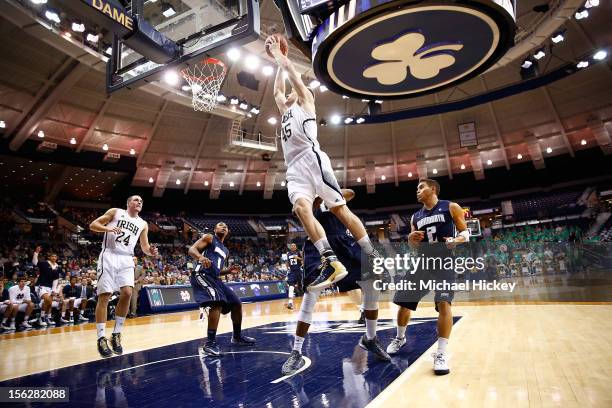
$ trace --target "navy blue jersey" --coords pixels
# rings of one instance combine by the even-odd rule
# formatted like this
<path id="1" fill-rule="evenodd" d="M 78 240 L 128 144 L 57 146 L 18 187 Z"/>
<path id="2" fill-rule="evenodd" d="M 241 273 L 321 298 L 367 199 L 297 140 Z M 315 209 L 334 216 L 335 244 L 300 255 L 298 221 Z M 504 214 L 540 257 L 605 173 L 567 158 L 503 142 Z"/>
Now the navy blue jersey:
<path id="1" fill-rule="evenodd" d="M 194 272 L 210 275 L 218 278 L 227 258 L 229 251 L 219 239 L 213 234 L 213 241 L 204 250 L 202 254 L 211 261 L 211 265 L 208 269 L 199 263 Z"/>
<path id="2" fill-rule="evenodd" d="M 299 259 L 297 258 L 301 258 L 300 253 L 297 251 L 289 251 L 287 254 L 288 261 L 289 267 L 291 271 L 299 271 L 301 268 L 301 263 Z"/>
<path id="3" fill-rule="evenodd" d="M 444 237 L 455 237 L 455 225 L 449 209 L 451 202 L 446 200 L 439 200 L 432 209 L 428 210 L 424 207 L 414 213 L 411 219 L 412 225 L 419 231 L 425 232 L 423 242 L 444 242 Z"/>
<path id="4" fill-rule="evenodd" d="M 350 232 L 334 214 L 330 211 L 322 204 L 321 208 L 315 210 L 314 213 L 315 218 L 319 221 L 328 236 L 335 235 L 347 235 L 352 237 Z"/>

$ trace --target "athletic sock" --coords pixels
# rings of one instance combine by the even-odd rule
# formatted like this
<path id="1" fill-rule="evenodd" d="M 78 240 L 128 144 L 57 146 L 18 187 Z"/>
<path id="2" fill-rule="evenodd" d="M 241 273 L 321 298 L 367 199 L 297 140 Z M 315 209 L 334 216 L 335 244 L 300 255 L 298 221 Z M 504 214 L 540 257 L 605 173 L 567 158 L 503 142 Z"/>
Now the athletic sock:
<path id="1" fill-rule="evenodd" d="M 24 318 L 24 322 L 28 322 L 30 317 L 30 315 L 25 315 Z"/>
<path id="2" fill-rule="evenodd" d="M 367 235 L 362 238 L 357 241 L 357 242 L 366 254 L 367 255 L 369 255 L 373 253 L 374 249 L 372 244 L 368 236 Z"/>
<path id="3" fill-rule="evenodd" d="M 121 333 L 123 325 L 126 319 L 126 317 L 116 316 L 115 319 L 115 326 L 114 324 L 113 334 L 116 333 Z"/>
<path id="4" fill-rule="evenodd" d="M 407 326 L 402 326 L 398 325 L 397 328 L 397 338 L 403 339 L 405 337 L 405 333 L 407 328 Z"/>
<path id="5" fill-rule="evenodd" d="M 2 321 L 2 324 L 6 324 L 8 322 L 8 318 L 5 317 Z"/>
<path id="6" fill-rule="evenodd" d="M 233 323 L 233 337 L 236 339 L 240 339 L 241 335 L 241 323 Z"/>
<path id="7" fill-rule="evenodd" d="M 207 332 L 207 340 L 212 342 L 216 340 L 216 329 L 208 329 Z"/>
<path id="8" fill-rule="evenodd" d="M 96 323 L 97 335 L 98 339 L 102 337 L 105 337 L 105 329 L 106 323 Z"/>
<path id="9" fill-rule="evenodd" d="M 290 303 L 292 303 L 292 300 L 294 296 L 294 288 L 293 286 L 289 286 L 288 294 L 289 302 Z"/>
<path id="10" fill-rule="evenodd" d="M 305 337 L 301 337 L 297 335 L 295 335 L 293 349 L 294 350 L 298 351 L 301 355 L 302 349 L 302 347 L 305 340 Z"/>
<path id="11" fill-rule="evenodd" d="M 446 338 L 438 337 L 438 353 L 445 353 L 447 348 L 448 343 L 448 339 Z"/>
<path id="12" fill-rule="evenodd" d="M 46 317 L 46 312 L 42 311 L 41 312 L 40 316 L 42 320 L 43 319 Z"/>
<path id="13" fill-rule="evenodd" d="M 373 339 L 375 336 L 376 338 L 377 321 L 376 319 L 372 320 L 366 318 L 365 320 L 366 330 L 366 338 L 369 340 Z"/>
<path id="14" fill-rule="evenodd" d="M 333 255 L 333 251 L 326 237 L 324 237 L 314 243 L 315 246 L 319 253 L 323 256 L 327 256 L 325 252 L 332 252 Z"/>
<path id="15" fill-rule="evenodd" d="M 73 312 L 71 311 L 68 313 L 69 319 L 72 319 L 73 317 Z"/>

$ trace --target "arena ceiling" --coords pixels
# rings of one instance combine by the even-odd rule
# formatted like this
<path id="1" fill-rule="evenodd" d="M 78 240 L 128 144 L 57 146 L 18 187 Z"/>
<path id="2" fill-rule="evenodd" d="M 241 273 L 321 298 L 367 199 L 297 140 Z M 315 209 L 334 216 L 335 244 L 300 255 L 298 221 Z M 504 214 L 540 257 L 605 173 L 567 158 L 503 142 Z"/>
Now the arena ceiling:
<path id="1" fill-rule="evenodd" d="M 104 63 L 101 54 L 87 49 L 79 42 L 59 35 L 41 25 L 27 9 L 29 1 L 7 0 L 0 5 L 0 119 L 5 125 L 0 132 L 13 151 L 18 151 L 27 139 L 41 142 L 39 131 L 44 131 L 44 140 L 78 151 L 111 152 L 137 159 L 137 168 L 132 181 L 133 186 L 150 187 L 160 196 L 166 188 L 189 190 L 263 190 L 282 189 L 285 169 L 280 149 L 268 162 L 257 156 L 246 156 L 228 151 L 229 131 L 233 119 L 243 120 L 241 125 L 248 133 L 274 137 L 275 127 L 267 119 L 279 116 L 272 97 L 273 76 L 264 76 L 260 68 L 252 71 L 259 83 L 258 92 L 241 86 L 236 77 L 239 72 L 247 70 L 242 59 L 232 63 L 221 93 L 234 96 L 260 107 L 260 113 L 249 118 L 227 108 L 208 114 L 193 112 L 188 93 L 162 82 L 106 95 Z M 612 79 L 611 64 L 609 59 L 551 84 L 502 99 L 463 110 L 382 124 L 364 125 L 331 125 L 331 115 L 359 115 L 368 111 L 365 103 L 328 92 L 316 91 L 318 118 L 327 120 L 327 126 L 319 126 L 319 139 L 323 149 L 330 155 L 340 185 L 350 186 L 368 183 L 397 183 L 422 176 L 445 177 L 464 172 L 474 172 L 477 178 L 484 177 L 483 167 L 510 167 L 516 163 L 532 160 L 536 169 L 544 166 L 546 156 L 566 154 L 598 146 L 609 154 L 612 113 Z M 518 43 L 506 59 L 485 74 L 457 86 L 432 95 L 383 103 L 381 109 L 386 112 L 458 101 L 521 81 L 520 67 L 525 57 L 542 45 L 546 45 L 546 57 L 538 62 L 542 74 L 612 44 L 612 3 L 606 2 L 591 10 L 589 18 L 577 21 L 573 13 L 584 2 L 519 0 L 518 5 Z M 261 5 L 262 39 L 243 47 L 243 55 L 250 53 L 271 64 L 263 49 L 264 34 L 283 30 L 282 20 L 272 0 L 264 0 Z M 467 148 L 460 145 L 458 124 L 476 122 L 478 147 Z M 541 32 L 542 27 L 565 28 L 565 40 L 549 49 L 550 36 Z M 313 78 L 312 70 L 303 56 L 293 49 L 290 56 L 297 61 L 304 78 Z M 63 187 L 48 190 L 75 189 L 81 186 L 62 179 Z M 542 13 L 533 11 L 535 6 L 549 5 L 550 11 Z M 225 54 L 217 56 L 230 63 Z M 4 168 L 11 162 L 4 159 Z"/>

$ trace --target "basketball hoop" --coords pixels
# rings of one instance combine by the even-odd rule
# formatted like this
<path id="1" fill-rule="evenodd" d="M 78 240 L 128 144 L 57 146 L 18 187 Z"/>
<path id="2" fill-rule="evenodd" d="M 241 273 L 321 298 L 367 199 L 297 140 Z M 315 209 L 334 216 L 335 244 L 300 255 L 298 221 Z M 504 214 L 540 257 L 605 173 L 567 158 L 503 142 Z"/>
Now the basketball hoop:
<path id="1" fill-rule="evenodd" d="M 210 112 L 217 104 L 217 96 L 227 71 L 225 64 L 220 60 L 213 58 L 208 58 L 199 63 L 181 70 L 181 74 L 188 83 L 191 88 L 192 94 L 192 106 L 195 111 L 205 111 Z"/>

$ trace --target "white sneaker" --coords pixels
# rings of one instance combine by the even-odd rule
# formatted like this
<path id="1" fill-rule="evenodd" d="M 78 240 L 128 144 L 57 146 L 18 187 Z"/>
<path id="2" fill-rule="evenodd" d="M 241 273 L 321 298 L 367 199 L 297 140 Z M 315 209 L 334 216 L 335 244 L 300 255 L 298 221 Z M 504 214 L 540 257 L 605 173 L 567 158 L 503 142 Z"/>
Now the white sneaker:
<path id="1" fill-rule="evenodd" d="M 9 329 L 9 330 L 14 331 L 16 330 L 15 322 L 14 321 L 10 324 Z"/>
<path id="2" fill-rule="evenodd" d="M 437 352 L 432 354 L 432 356 L 434 359 L 434 373 L 437 375 L 444 375 L 449 374 L 450 370 L 448 364 L 448 355 L 444 352 Z"/>
<path id="3" fill-rule="evenodd" d="M 78 321 L 88 321 L 90 320 L 82 315 L 79 315 Z"/>
<path id="4" fill-rule="evenodd" d="M 38 324 L 42 327 L 47 327 L 46 319 L 44 319 L 40 318 L 38 322 Z"/>
<path id="5" fill-rule="evenodd" d="M 31 326 L 25 319 L 23 323 L 22 321 L 21 328 L 32 328 L 32 324 Z"/>
<path id="6" fill-rule="evenodd" d="M 6 330 L 10 330 L 10 325 L 7 323 L 2 323 L 0 326 L 2 329 Z"/>
<path id="7" fill-rule="evenodd" d="M 397 354 L 402 347 L 406 344 L 406 337 L 402 338 L 395 337 L 389 345 L 387 346 L 386 350 L 389 355 Z"/>
<path id="8" fill-rule="evenodd" d="M 63 317 L 61 317 L 60 320 L 61 323 L 66 324 L 71 323 L 71 320 L 67 320 Z"/>
<path id="9" fill-rule="evenodd" d="M 48 326 L 52 326 L 56 325 L 55 321 L 53 320 L 48 316 L 45 318 L 45 322 L 46 322 Z"/>

